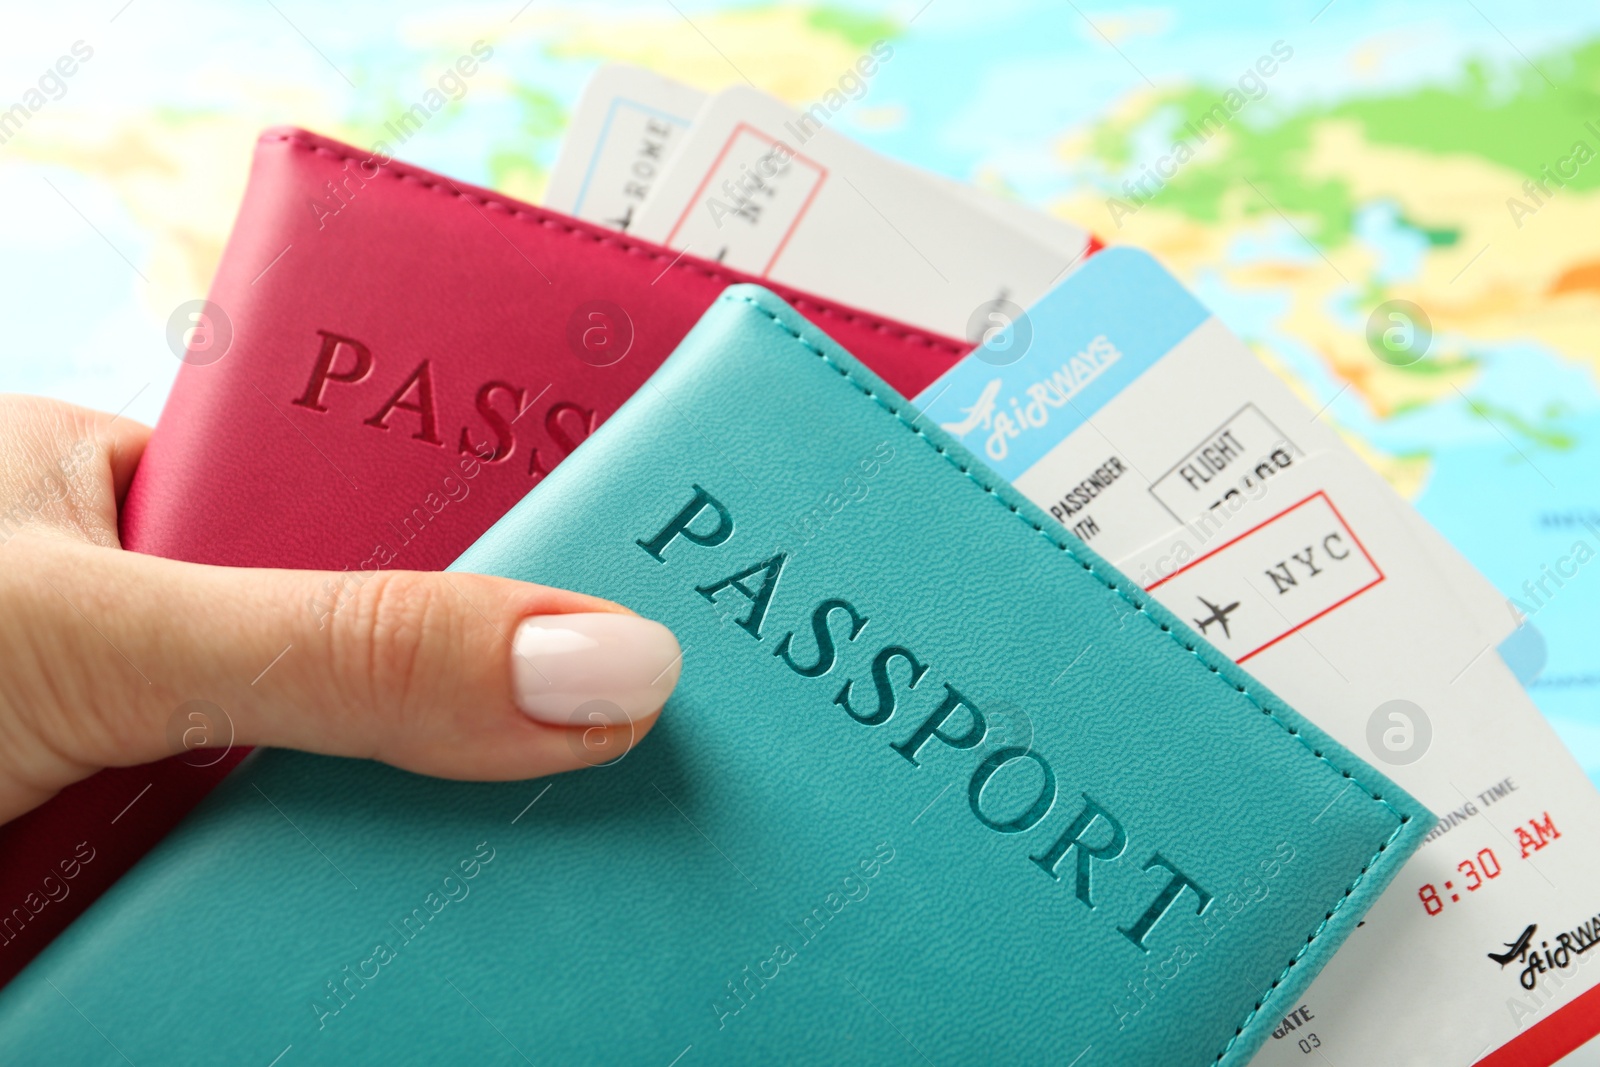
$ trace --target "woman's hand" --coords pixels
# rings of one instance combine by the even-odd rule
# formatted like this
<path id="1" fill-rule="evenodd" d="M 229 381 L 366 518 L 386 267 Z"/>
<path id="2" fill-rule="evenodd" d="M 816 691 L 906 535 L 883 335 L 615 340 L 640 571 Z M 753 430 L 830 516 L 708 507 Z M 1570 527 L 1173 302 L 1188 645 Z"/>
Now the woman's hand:
<path id="1" fill-rule="evenodd" d="M 14 817 L 102 767 L 148 763 L 182 749 L 182 705 L 198 699 L 216 704 L 231 718 L 234 744 L 292 747 L 328 754 L 374 758 L 414 771 L 453 778 L 492 780 L 529 778 L 614 759 L 649 731 L 678 678 L 682 654 L 672 632 L 611 602 L 567 591 L 465 573 L 378 572 L 357 583 L 338 573 L 223 568 L 178 562 L 121 551 L 116 516 L 150 431 L 137 423 L 43 399 L 0 396 L 0 822 Z M 343 589 L 337 611 L 320 618 L 305 605 L 328 587 Z"/>

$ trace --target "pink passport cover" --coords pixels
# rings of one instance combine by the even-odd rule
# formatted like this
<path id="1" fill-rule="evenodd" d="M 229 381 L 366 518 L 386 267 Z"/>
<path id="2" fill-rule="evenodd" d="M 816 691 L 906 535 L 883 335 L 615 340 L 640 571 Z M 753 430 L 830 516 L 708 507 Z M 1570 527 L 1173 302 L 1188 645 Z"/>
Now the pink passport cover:
<path id="1" fill-rule="evenodd" d="M 246 194 L 211 291 L 210 350 L 191 348 L 132 484 L 122 516 L 122 544 L 133 551 L 210 564 L 331 569 L 443 569 L 642 384 L 725 287 L 754 278 L 729 270 L 296 129 L 277 128 L 260 137 Z M 245 754 L 210 747 L 156 764 L 108 770 L 84 781 L 0 830 L 0 936 L 0 982 L 8 979 L 179 821 Z M 765 283 L 906 395 L 915 395 L 971 346 Z M 250 699 L 252 678 L 241 678 L 232 693 L 173 693 L 173 704 L 204 698 L 223 708 Z M 337 588 L 307 598 L 307 627 L 337 600 Z M 68 888 L 64 897 L 41 889 L 46 875 Z"/>

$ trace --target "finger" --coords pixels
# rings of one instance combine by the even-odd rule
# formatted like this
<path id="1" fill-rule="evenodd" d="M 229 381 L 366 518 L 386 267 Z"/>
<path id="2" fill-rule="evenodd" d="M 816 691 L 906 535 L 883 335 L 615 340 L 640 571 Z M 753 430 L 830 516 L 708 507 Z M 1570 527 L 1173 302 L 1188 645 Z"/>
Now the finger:
<path id="1" fill-rule="evenodd" d="M 27 666 L 0 681 L 0 698 L 42 742 L 36 760 L 54 771 L 31 784 L 39 789 L 83 774 L 86 767 L 140 763 L 173 753 L 170 720 L 187 700 L 209 700 L 227 713 L 237 744 L 294 747 L 335 755 L 377 758 L 417 772 L 457 778 L 508 779 L 532 777 L 612 760 L 647 733 L 677 681 L 682 655 L 670 631 L 609 601 L 516 581 L 461 573 L 334 573 L 205 567 L 43 538 L 19 538 L 0 549 L 0 604 L 17 606 L 0 620 L 0 638 L 23 653 L 12 660 Z"/>
<path id="2" fill-rule="evenodd" d="M 102 413 L 43 398 L 0 395 L 0 486 L 0 542 L 22 531 L 64 533 L 99 545 L 118 546 L 117 512 L 150 434 L 149 428 L 127 417 Z"/>

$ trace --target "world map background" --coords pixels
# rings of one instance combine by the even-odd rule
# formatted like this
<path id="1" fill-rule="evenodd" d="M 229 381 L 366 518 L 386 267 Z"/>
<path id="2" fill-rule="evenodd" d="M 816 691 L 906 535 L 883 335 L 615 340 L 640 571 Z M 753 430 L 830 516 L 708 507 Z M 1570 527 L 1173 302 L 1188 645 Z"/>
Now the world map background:
<path id="1" fill-rule="evenodd" d="M 410 161 L 537 202 L 583 82 L 605 60 L 633 61 L 711 91 L 744 80 L 801 105 L 819 98 L 874 40 L 891 41 L 895 55 L 834 124 L 883 153 L 1078 221 L 1109 241 L 1142 244 L 1166 263 L 1525 612 L 1545 639 L 1549 661 L 1530 692 L 1593 779 L 1600 778 L 1600 562 L 1587 562 L 1558 585 L 1546 576 L 1583 541 L 1599 549 L 1600 431 L 1600 9 L 1579 3 L 1524 5 L 1495 0 L 1186 3 L 1121 9 L 1037 0 L 936 1 L 879 6 L 703 3 L 482 4 L 437 11 L 414 3 L 319 6 L 295 0 L 227 7 L 162 0 L 115 0 L 69 13 L 12 9 L 0 46 L 0 107 L 11 106 L 78 40 L 94 53 L 0 150 L 1 389 L 49 395 L 153 422 L 179 365 L 164 339 L 170 312 L 205 293 L 243 188 L 253 142 L 261 127 L 289 122 L 369 147 L 478 39 L 495 49 L 482 71 L 397 154 Z M 1363 336 L 1371 309 L 1393 298 L 1423 307 L 1436 333 L 1425 359 L 1402 368 L 1375 359 Z M 1227 123 L 1202 142 L 1186 125 L 1229 103 Z M 1270 77 L 1240 82 L 1261 56 L 1287 52 Z"/>

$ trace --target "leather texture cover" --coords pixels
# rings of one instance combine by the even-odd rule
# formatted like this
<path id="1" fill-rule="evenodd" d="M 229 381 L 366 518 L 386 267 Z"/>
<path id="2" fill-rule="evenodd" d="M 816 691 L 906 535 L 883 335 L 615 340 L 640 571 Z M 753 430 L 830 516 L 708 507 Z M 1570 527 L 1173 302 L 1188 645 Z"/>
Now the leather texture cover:
<path id="1" fill-rule="evenodd" d="M 64 1062 L 442 1062 L 664 1064 L 835 1063 L 1244 1064 L 1434 823 L 1421 806 L 1281 702 L 911 409 L 895 391 L 766 290 L 739 285 L 724 295 L 647 386 L 453 566 L 611 595 L 672 626 L 684 646 L 682 678 L 655 731 L 618 762 L 541 782 L 481 785 L 426 780 L 381 765 L 281 752 L 260 753 L 0 996 L 0 1031 L 18 1059 Z"/>
<path id="2" fill-rule="evenodd" d="M 212 347 L 188 356 L 130 490 L 123 518 L 123 544 L 136 551 L 206 563 L 248 566 L 438 569 L 450 563 L 643 382 L 724 288 L 746 276 L 461 183 L 296 129 L 273 129 L 260 138 L 247 191 L 210 295 Z M 0 982 L 9 978 L 180 819 L 245 753 L 211 748 L 160 764 L 104 771 L 0 830 Z M 907 392 L 923 387 L 970 347 L 794 292 L 783 292 L 802 312 Z M 241 678 L 236 692 L 182 694 L 223 708 L 250 697 L 252 678 Z M 40 889 L 60 863 L 77 870 L 63 898 Z M 474 477 L 463 477 L 458 464 L 474 448 L 496 454 Z"/>

